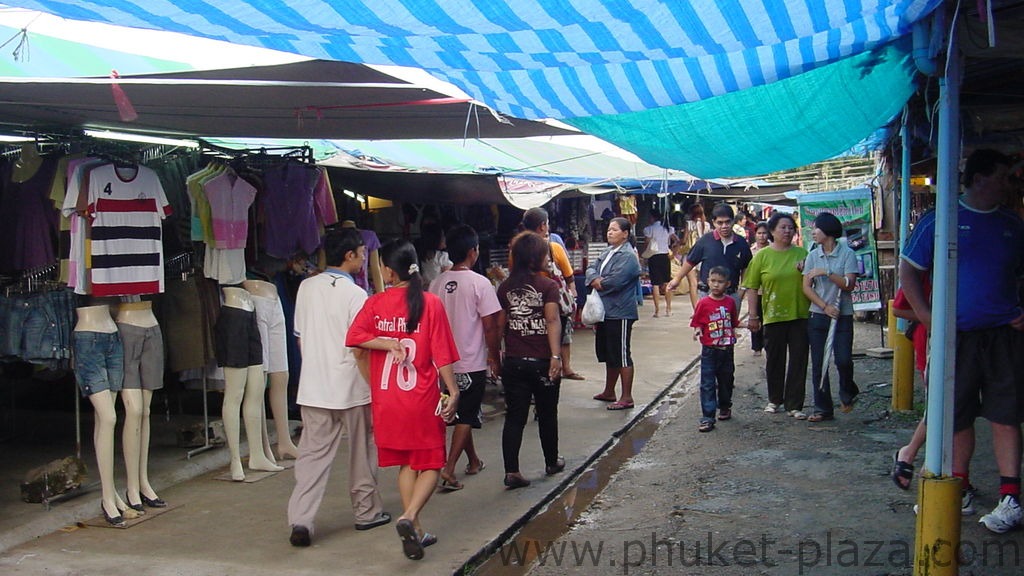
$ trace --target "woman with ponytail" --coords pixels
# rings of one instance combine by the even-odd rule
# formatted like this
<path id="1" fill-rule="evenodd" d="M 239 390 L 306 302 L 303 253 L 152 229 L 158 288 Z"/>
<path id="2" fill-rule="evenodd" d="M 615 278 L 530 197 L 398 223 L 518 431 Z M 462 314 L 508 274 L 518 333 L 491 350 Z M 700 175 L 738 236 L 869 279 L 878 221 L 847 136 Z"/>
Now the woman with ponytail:
<path id="1" fill-rule="evenodd" d="M 360 367 L 370 386 L 374 434 L 380 467 L 399 466 L 398 482 L 404 510 L 396 525 L 406 557 L 416 560 L 423 558 L 423 548 L 437 542 L 437 537 L 422 530 L 419 520 L 419 513 L 434 491 L 447 458 L 445 452 L 445 423 L 455 417 L 459 391 L 452 366 L 459 356 L 441 300 L 433 294 L 425 291 L 415 248 L 407 240 L 396 240 L 381 248 L 382 274 L 388 289 L 369 298 L 354 320 L 346 339 L 346 345 L 370 350 L 368 367 L 365 362 Z M 438 384 L 440 375 L 448 394 L 442 397 Z"/>

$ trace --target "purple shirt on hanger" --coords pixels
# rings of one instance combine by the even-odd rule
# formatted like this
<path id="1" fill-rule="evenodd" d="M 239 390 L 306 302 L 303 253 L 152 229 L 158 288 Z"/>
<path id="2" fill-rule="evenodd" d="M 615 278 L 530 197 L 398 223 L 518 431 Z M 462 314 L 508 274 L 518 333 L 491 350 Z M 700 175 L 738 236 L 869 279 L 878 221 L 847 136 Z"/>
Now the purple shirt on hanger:
<path id="1" fill-rule="evenodd" d="M 59 211 L 50 197 L 51 188 L 53 183 L 59 158 L 53 155 L 45 155 L 35 173 L 24 182 L 12 182 L 13 161 L 5 166 L 0 180 L 0 272 L 8 273 L 29 270 L 57 262 L 56 242 L 59 231 Z"/>
<path id="2" fill-rule="evenodd" d="M 366 255 L 360 272 L 355 278 L 355 283 L 370 294 L 375 293 L 375 288 L 368 278 L 368 266 L 371 253 L 381 247 L 381 243 L 378 237 L 374 231 L 360 229 L 359 231 L 365 245 Z"/>
<path id="3" fill-rule="evenodd" d="M 289 258 L 300 250 L 310 255 L 319 247 L 320 241 L 319 225 L 314 206 L 314 193 L 320 174 L 316 167 L 303 163 L 290 161 L 268 169 L 264 173 L 264 194 L 262 200 L 264 219 L 264 241 L 267 254 L 279 258 Z"/>

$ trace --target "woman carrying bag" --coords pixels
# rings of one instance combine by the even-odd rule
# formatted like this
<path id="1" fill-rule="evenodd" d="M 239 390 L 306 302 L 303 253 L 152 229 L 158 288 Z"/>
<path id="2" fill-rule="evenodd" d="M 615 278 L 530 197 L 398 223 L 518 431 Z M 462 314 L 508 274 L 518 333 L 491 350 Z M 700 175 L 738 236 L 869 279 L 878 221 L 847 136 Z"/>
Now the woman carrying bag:
<path id="1" fill-rule="evenodd" d="M 638 309 L 635 292 L 640 273 L 639 257 L 631 242 L 632 226 L 627 219 L 619 217 L 610 220 L 607 233 L 608 248 L 593 262 L 587 267 L 585 284 L 599 294 L 605 310 L 604 320 L 595 325 L 595 348 L 598 361 L 606 364 L 606 379 L 604 391 L 594 396 L 595 400 L 609 402 L 608 410 L 623 410 L 633 408 L 632 388 L 634 370 L 630 347 L 632 326 L 638 318 Z M 622 394 L 616 399 L 615 385 L 621 379 Z"/>

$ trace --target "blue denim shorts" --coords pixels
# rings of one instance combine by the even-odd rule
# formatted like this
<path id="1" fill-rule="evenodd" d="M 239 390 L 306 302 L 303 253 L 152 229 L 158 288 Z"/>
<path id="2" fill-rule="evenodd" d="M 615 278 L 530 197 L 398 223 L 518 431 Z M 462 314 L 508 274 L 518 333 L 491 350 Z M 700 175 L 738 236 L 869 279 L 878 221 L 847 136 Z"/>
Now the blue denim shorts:
<path id="1" fill-rule="evenodd" d="M 76 380 L 84 397 L 106 390 L 116 392 L 122 390 L 124 377 L 124 352 L 120 337 L 117 332 L 108 333 L 80 331 L 74 331 L 73 336 Z"/>
<path id="2" fill-rule="evenodd" d="M 21 354 L 23 330 L 31 305 L 26 296 L 14 296 L 10 298 L 3 298 L 0 304 L 0 350 L 0 356 L 13 356 L 18 358 Z"/>

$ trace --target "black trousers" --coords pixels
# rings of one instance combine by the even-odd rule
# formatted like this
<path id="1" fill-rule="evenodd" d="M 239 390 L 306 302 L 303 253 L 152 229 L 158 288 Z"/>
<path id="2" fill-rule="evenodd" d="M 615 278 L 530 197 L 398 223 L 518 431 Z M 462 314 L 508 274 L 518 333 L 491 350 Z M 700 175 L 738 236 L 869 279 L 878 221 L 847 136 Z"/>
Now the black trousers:
<path id="1" fill-rule="evenodd" d="M 507 357 L 503 363 L 501 372 L 502 382 L 505 392 L 506 414 L 502 437 L 502 448 L 505 472 L 510 473 L 520 472 L 519 457 L 524 428 L 527 424 L 531 398 L 533 398 L 537 417 L 538 431 L 546 466 L 554 465 L 558 457 L 558 434 L 557 407 L 559 395 L 560 381 L 547 379 L 550 360 L 531 360 Z"/>
<path id="2" fill-rule="evenodd" d="M 772 323 L 764 326 L 767 386 L 770 403 L 784 406 L 787 411 L 803 409 L 806 393 L 806 381 L 809 349 L 808 322 L 804 319 Z"/>

